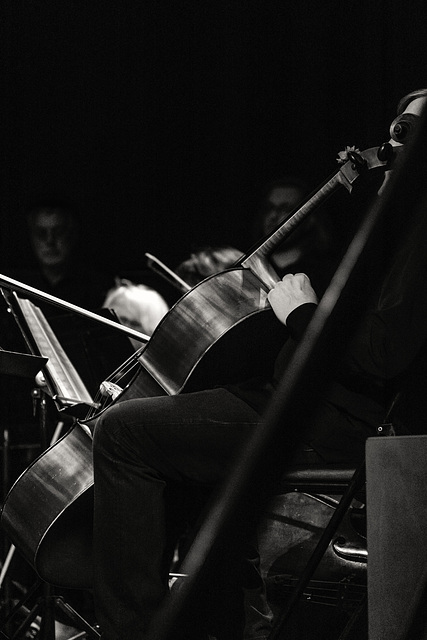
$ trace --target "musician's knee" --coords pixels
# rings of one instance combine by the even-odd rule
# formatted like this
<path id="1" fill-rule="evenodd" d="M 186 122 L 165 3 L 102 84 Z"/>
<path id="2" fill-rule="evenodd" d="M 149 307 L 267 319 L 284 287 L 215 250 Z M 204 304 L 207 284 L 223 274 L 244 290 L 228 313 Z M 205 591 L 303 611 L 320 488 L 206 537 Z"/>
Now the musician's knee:
<path id="1" fill-rule="evenodd" d="M 120 443 L 124 438 L 123 429 L 123 423 L 120 414 L 117 410 L 118 406 L 116 405 L 109 408 L 108 410 L 101 414 L 96 423 L 93 435 L 93 448 L 94 456 L 105 455 L 116 453 L 119 447 Z"/>
<path id="2" fill-rule="evenodd" d="M 93 456 L 95 464 L 102 464 L 102 460 L 107 458 L 118 462 L 122 460 L 133 461 L 138 465 L 145 460 L 152 447 L 152 443 L 141 418 L 141 412 L 138 403 L 128 401 L 112 406 L 106 411 L 100 415 L 96 423 L 93 436 Z"/>

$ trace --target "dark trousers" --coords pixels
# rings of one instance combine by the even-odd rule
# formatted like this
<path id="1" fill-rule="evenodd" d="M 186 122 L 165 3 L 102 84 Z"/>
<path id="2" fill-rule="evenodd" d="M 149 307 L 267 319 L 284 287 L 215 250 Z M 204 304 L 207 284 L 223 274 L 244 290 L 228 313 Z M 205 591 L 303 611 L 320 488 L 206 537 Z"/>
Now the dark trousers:
<path id="1" fill-rule="evenodd" d="M 185 499 L 194 487 L 209 488 L 224 480 L 237 453 L 259 423 L 260 417 L 252 408 L 225 389 L 218 389 L 182 395 L 131 400 L 113 405 L 97 421 L 94 437 L 95 506 L 94 513 L 94 593 L 97 618 L 106 640 L 143 640 L 155 611 L 168 591 L 168 576 L 173 550 L 182 531 Z"/>

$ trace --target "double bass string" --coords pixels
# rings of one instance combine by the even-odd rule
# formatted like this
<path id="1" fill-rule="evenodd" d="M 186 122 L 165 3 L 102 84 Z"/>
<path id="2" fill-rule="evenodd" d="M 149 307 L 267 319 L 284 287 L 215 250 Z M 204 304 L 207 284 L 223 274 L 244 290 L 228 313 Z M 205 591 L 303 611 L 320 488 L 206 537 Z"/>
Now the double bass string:
<path id="1" fill-rule="evenodd" d="M 105 380 L 99 386 L 94 398 L 93 406 L 89 411 L 86 420 L 93 418 L 97 413 L 106 408 L 115 400 L 117 399 L 124 389 L 124 388 L 118 384 L 127 377 L 133 370 L 137 366 L 139 357 L 147 345 L 143 345 L 123 363 Z"/>

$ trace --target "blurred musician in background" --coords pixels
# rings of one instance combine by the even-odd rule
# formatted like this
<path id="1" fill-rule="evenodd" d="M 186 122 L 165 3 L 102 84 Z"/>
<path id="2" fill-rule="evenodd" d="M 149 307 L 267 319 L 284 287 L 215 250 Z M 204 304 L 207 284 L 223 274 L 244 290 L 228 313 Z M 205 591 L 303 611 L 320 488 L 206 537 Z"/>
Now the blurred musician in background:
<path id="1" fill-rule="evenodd" d="M 146 335 L 151 335 L 159 322 L 169 309 L 168 305 L 162 296 L 155 290 L 143 284 L 136 284 L 126 279 L 117 279 L 114 287 L 109 290 L 102 306 L 113 310 L 122 324 L 145 334 Z M 142 344 L 141 343 L 131 338 L 132 343 L 137 350 Z"/>
<path id="2" fill-rule="evenodd" d="M 82 227 L 79 216 L 75 208 L 64 201 L 44 199 L 31 205 L 26 214 L 29 237 L 35 260 L 35 268 L 9 270 L 11 277 L 45 292 L 89 310 L 95 310 L 100 308 L 108 290 L 114 285 L 113 277 L 90 264 L 87 257 L 81 250 Z M 57 308 L 45 305 L 43 309 L 47 315 L 59 312 Z"/>
<path id="3" fill-rule="evenodd" d="M 329 282 L 337 262 L 336 250 L 339 243 L 338 238 L 333 229 L 332 218 L 328 210 L 321 210 L 306 218 L 273 252 L 270 258 L 273 266 L 280 277 L 291 272 L 306 272 L 311 274 L 311 282 L 318 295 L 322 293 Z M 255 241 L 262 237 L 267 237 L 278 227 L 286 221 L 290 216 L 304 201 L 308 197 L 310 190 L 306 180 L 296 175 L 284 175 L 278 178 L 270 180 L 263 188 L 258 210 L 253 221 L 253 237 Z"/>

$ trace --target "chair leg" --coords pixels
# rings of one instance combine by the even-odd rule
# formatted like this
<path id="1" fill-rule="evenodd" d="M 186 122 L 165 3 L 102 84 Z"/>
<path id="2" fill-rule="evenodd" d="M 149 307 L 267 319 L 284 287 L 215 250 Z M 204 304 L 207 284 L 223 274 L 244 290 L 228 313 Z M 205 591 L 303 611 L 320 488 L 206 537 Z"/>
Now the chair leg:
<path id="1" fill-rule="evenodd" d="M 346 626 L 341 633 L 338 640 L 353 640 L 357 638 L 357 640 L 368 640 L 367 617 L 367 594 L 352 615 Z M 355 629 L 355 625 L 361 620 L 366 620 L 365 628 L 361 632 L 360 628 Z M 353 635 L 354 632 L 357 635 Z"/>
<path id="2" fill-rule="evenodd" d="M 323 557 L 333 536 L 347 511 L 355 495 L 365 481 L 365 462 L 363 461 L 356 470 L 348 487 L 342 497 L 307 563 L 289 600 L 284 608 L 276 617 L 274 621 L 272 630 L 269 636 L 269 640 L 280 640 L 284 625 L 304 591 Z"/>

